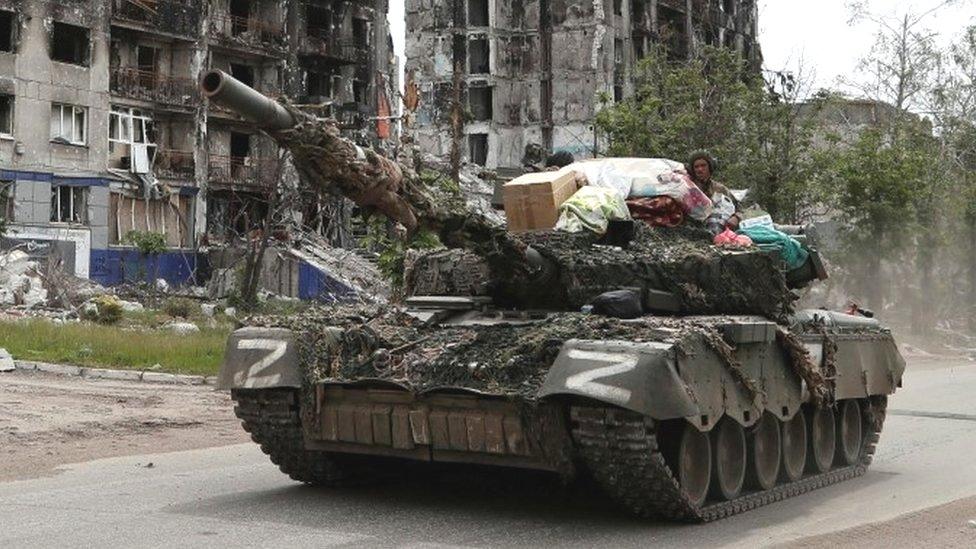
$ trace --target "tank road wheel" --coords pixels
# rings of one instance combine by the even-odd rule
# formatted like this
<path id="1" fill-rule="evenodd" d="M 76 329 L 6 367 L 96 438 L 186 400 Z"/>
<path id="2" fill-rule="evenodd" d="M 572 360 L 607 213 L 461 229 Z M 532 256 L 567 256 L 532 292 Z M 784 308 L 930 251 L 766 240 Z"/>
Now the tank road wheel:
<path id="1" fill-rule="evenodd" d="M 795 482 L 802 477 L 806 465 L 807 449 L 807 430 L 806 421 L 802 410 L 798 410 L 792 418 L 781 424 L 782 464 L 782 473 L 785 480 Z"/>
<path id="2" fill-rule="evenodd" d="M 850 399 L 842 402 L 839 406 L 839 413 L 837 429 L 837 439 L 838 459 L 844 465 L 852 465 L 859 461 L 863 439 L 862 432 L 863 419 L 859 402 L 855 399 Z"/>
<path id="3" fill-rule="evenodd" d="M 689 501 L 690 504 L 696 507 L 703 505 L 707 497 L 711 480 L 712 464 L 713 458 L 712 445 L 708 433 L 702 432 L 689 423 L 685 423 L 678 448 L 677 463 L 677 472 L 678 482 Z"/>
<path id="4" fill-rule="evenodd" d="M 713 493 L 716 497 L 726 500 L 735 499 L 741 492 L 745 479 L 747 459 L 747 448 L 744 430 L 740 424 L 730 418 L 726 417 L 715 428 L 713 433 L 714 461 L 714 472 Z"/>
<path id="5" fill-rule="evenodd" d="M 836 426 L 833 408 L 826 407 L 822 408 L 814 408 L 809 415 L 810 429 L 810 448 L 812 460 L 810 464 L 813 471 L 823 473 L 829 471 L 834 460 L 836 445 Z"/>
<path id="6" fill-rule="evenodd" d="M 778 420 L 771 414 L 767 412 L 762 417 L 755 427 L 750 439 L 749 452 L 750 465 L 748 475 L 748 483 L 750 487 L 762 490 L 768 490 L 774 487 L 779 476 L 782 450 L 780 428 Z"/>

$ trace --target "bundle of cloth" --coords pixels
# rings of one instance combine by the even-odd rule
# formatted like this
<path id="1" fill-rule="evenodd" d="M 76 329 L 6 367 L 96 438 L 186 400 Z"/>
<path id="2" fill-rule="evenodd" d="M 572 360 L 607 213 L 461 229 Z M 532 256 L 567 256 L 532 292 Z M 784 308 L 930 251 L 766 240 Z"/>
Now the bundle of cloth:
<path id="1" fill-rule="evenodd" d="M 587 186 L 602 189 L 600 210 L 613 212 L 614 218 L 636 219 L 653 226 L 672 227 L 680 225 L 688 218 L 703 222 L 713 216 L 714 205 L 711 199 L 693 182 L 682 164 L 673 160 L 650 158 L 607 158 L 576 162 L 562 169 L 575 172 L 578 178 L 585 180 Z M 560 221 L 555 228 L 565 230 L 579 230 L 595 226 L 605 230 L 607 223 L 592 224 L 581 219 L 580 203 L 571 199 L 561 209 Z M 588 190 L 587 202 L 592 203 L 595 194 Z M 620 215 L 626 210 L 627 216 Z"/>

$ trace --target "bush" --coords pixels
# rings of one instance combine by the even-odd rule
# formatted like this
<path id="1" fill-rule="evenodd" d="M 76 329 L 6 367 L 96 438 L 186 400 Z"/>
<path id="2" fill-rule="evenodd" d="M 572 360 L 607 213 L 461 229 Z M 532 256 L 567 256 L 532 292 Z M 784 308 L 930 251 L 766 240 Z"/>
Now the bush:
<path id="1" fill-rule="evenodd" d="M 187 319 L 199 313 L 201 308 L 198 303 L 191 299 L 185 298 L 170 298 L 165 301 L 162 308 L 163 312 L 172 317 Z"/>
<path id="2" fill-rule="evenodd" d="M 115 324 L 123 317 L 123 309 L 120 303 L 114 296 L 108 295 L 98 295 L 82 307 L 80 315 L 83 319 L 104 324 Z"/>

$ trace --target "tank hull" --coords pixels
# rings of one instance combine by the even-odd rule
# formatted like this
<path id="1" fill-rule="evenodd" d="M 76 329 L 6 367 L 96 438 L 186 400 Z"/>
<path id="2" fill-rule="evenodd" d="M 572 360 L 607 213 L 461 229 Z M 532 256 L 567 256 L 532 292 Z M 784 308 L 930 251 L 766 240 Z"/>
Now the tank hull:
<path id="1" fill-rule="evenodd" d="M 608 334 L 627 329 L 634 339 L 565 339 L 548 366 L 505 382 L 495 375 L 452 375 L 453 384 L 420 383 L 386 354 L 367 349 L 366 356 L 384 361 L 382 369 L 345 371 L 334 359 L 350 360 L 341 350 L 362 343 L 362 325 L 383 333 L 383 323 L 366 317 L 324 331 L 325 347 L 332 349 L 330 369 L 302 367 L 323 343 L 283 328 L 246 328 L 232 338 L 221 383 L 232 390 L 242 420 L 271 458 L 297 481 L 329 485 L 355 476 L 371 478 L 368 465 L 375 459 L 470 463 L 551 471 L 568 479 L 586 470 L 614 499 L 637 515 L 696 521 L 712 520 L 862 474 L 870 463 L 883 421 L 886 398 L 900 385 L 904 364 L 889 333 L 873 323 L 822 313 L 802 318 L 790 329 L 756 317 L 643 318 L 637 321 L 600 320 Z M 413 352 L 421 354 L 474 340 L 470 333 L 499 331 L 514 348 L 494 350 L 515 370 L 517 340 L 533 337 L 566 319 L 487 322 L 491 314 L 453 311 L 454 320 L 441 320 L 436 332 L 444 332 L 454 321 L 458 337 L 414 343 Z M 492 365 L 449 362 L 456 369 L 491 372 Z M 403 345 L 386 349 L 396 356 L 410 353 Z M 684 471 L 681 464 L 705 460 L 707 464 Z M 410 325 L 409 315 L 390 322 Z M 721 469 L 719 462 L 741 466 Z M 280 362 L 266 360 L 277 353 Z M 621 483 L 622 476 L 638 476 Z"/>

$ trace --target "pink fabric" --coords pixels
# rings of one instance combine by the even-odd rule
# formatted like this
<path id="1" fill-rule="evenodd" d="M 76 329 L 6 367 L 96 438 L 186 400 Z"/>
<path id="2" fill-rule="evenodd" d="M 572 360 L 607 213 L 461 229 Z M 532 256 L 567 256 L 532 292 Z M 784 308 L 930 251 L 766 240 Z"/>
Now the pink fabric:
<path id="1" fill-rule="evenodd" d="M 747 235 L 739 235 L 730 229 L 726 229 L 723 232 L 715 236 L 713 242 L 716 246 L 723 247 L 745 248 L 753 246 L 753 241 Z"/>

